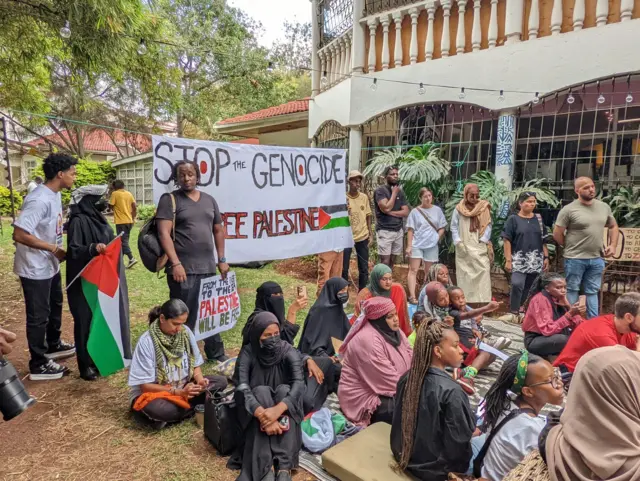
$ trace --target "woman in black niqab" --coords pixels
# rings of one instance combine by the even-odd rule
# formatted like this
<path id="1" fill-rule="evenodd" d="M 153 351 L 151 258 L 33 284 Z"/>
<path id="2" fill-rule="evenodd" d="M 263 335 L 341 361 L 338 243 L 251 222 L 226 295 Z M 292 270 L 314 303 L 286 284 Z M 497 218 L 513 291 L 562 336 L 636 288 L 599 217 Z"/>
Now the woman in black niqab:
<path id="1" fill-rule="evenodd" d="M 300 355 L 290 344 L 280 339 L 279 334 L 261 339 L 268 327 L 279 324 L 275 315 L 269 312 L 261 312 L 256 314 L 248 333 L 249 343 L 242 348 L 237 361 L 241 366 L 239 384 L 236 389 L 236 399 L 239 411 L 239 420 L 244 429 L 244 444 L 240 449 L 229 461 L 229 468 L 242 468 L 237 481 L 255 481 L 264 480 L 291 481 L 290 471 L 298 466 L 298 458 L 302 440 L 300 425 L 303 417 L 302 410 L 302 397 L 305 387 Z M 272 423 L 288 423 L 288 430 L 274 433 Z"/>
<path id="2" fill-rule="evenodd" d="M 281 338 L 290 344 L 293 344 L 295 338 L 301 326 L 288 322 L 285 316 L 285 304 L 282 287 L 275 282 L 269 281 L 264 283 L 257 289 L 256 294 L 255 308 L 253 312 L 249 317 L 242 331 L 243 339 L 243 345 L 249 344 L 249 332 L 253 321 L 256 315 L 260 312 L 269 312 L 275 315 L 280 326 Z"/>
<path id="3" fill-rule="evenodd" d="M 328 280 L 322 288 L 320 295 L 310 310 L 305 321 L 298 349 L 304 354 L 315 356 L 333 357 L 335 352 L 331 338 L 335 338 L 342 341 L 346 336 L 351 326 L 343 308 L 343 300 L 339 299 L 339 293 L 348 286 L 348 282 L 340 277 L 335 277 Z"/>
<path id="4" fill-rule="evenodd" d="M 108 205 L 104 196 L 107 191 L 107 185 L 92 185 L 79 188 L 73 191 L 67 235 L 66 277 L 67 283 L 74 279 L 98 253 L 99 245 L 108 245 L 115 237 L 113 231 L 103 213 Z M 92 317 L 92 312 L 83 294 L 81 280 L 76 280 L 68 289 L 67 294 L 70 310 L 74 319 L 74 333 L 77 359 L 80 376 L 87 381 L 97 379 L 98 373 L 87 349 L 87 345 Z M 126 284 L 120 287 L 126 292 Z"/>

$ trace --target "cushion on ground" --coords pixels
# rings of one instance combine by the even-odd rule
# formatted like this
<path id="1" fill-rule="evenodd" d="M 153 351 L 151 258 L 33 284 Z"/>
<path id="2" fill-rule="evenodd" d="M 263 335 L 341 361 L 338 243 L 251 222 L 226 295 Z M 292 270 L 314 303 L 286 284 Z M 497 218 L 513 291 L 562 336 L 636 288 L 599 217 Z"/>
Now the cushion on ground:
<path id="1" fill-rule="evenodd" d="M 377 423 L 368 427 L 352 437 L 324 452 L 322 456 L 323 469 L 341 481 L 409 481 L 413 478 L 403 473 L 399 473 L 393 470 L 391 466 L 395 463 L 390 446 L 390 439 L 391 425 L 384 423 Z"/>

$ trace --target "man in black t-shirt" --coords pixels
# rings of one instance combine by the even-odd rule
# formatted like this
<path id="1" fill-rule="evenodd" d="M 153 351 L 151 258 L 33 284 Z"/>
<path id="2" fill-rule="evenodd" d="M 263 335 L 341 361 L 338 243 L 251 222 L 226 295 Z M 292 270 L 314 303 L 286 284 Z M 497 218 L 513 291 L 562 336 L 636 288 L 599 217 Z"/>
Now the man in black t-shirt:
<path id="1" fill-rule="evenodd" d="M 165 194 L 160 199 L 156 216 L 160 241 L 164 252 L 168 255 L 167 272 L 167 280 L 171 298 L 178 298 L 185 302 L 189 308 L 189 316 L 186 324 L 193 330 L 197 319 L 199 303 L 200 281 L 216 274 L 216 250 L 218 259 L 217 264 L 221 274 L 224 278 L 229 270 L 225 257 L 225 246 L 224 229 L 219 208 L 213 197 L 196 189 L 200 178 L 200 172 L 195 162 L 181 161 L 174 165 L 171 178 L 179 188 L 171 194 Z M 219 333 L 205 340 L 204 350 L 208 360 L 226 361 L 223 342 Z M 174 215 L 171 195 L 175 197 L 175 241 L 173 237 L 173 229 Z"/>
<path id="2" fill-rule="evenodd" d="M 393 268 L 393 256 L 401 255 L 403 251 L 403 240 L 404 236 L 403 221 L 409 214 L 409 208 L 405 196 L 398 183 L 398 167 L 389 165 L 385 171 L 386 184 L 377 188 L 374 195 L 375 205 L 377 239 L 380 262 Z"/>

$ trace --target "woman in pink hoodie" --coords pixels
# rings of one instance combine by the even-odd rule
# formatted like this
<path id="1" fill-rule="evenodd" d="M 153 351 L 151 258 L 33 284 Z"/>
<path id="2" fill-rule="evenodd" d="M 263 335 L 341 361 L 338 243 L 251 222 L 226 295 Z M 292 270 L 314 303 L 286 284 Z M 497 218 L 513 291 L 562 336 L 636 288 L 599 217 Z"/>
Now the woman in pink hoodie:
<path id="1" fill-rule="evenodd" d="M 365 426 L 377 422 L 386 422 L 390 424 L 393 416 L 394 399 L 398 380 L 407 372 L 411 365 L 412 351 L 405 335 L 400 328 L 398 317 L 394 303 L 389 298 L 375 297 L 364 302 L 364 312 L 353 326 L 340 349 L 343 367 L 338 392 L 341 409 L 348 419 L 359 426 Z"/>

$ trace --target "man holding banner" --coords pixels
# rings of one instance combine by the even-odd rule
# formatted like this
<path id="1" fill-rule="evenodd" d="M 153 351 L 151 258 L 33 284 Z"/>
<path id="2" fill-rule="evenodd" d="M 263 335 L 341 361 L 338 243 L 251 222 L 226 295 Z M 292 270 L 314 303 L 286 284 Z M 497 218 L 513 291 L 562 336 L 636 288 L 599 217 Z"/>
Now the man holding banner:
<path id="1" fill-rule="evenodd" d="M 173 165 L 170 179 L 180 188 L 172 192 L 162 195 L 159 201 L 156 217 L 161 245 L 168 257 L 167 270 L 167 280 L 171 299 L 180 299 L 190 308 L 187 324 L 193 331 L 198 316 L 201 280 L 216 275 L 216 251 L 218 261 L 217 265 L 224 279 L 229 269 L 225 256 L 225 240 L 221 214 L 216 200 L 210 195 L 197 189 L 201 172 L 196 163 L 182 160 Z M 205 340 L 204 350 L 208 360 L 225 361 L 224 345 L 219 333 Z"/>

